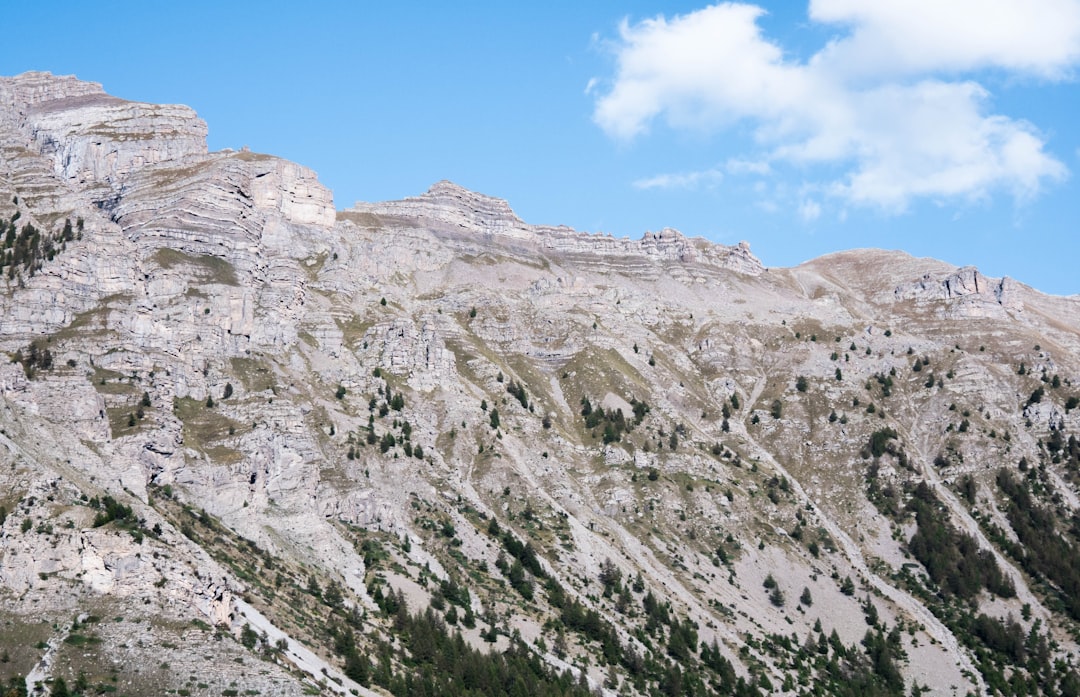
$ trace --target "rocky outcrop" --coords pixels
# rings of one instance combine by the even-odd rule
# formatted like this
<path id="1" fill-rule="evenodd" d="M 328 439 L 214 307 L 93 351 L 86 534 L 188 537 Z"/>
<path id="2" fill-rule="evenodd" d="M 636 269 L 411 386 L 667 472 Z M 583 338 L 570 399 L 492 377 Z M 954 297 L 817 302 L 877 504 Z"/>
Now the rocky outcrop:
<path id="1" fill-rule="evenodd" d="M 725 269 L 748 275 L 758 275 L 764 268 L 745 242 L 731 248 L 698 239 L 690 239 L 671 228 L 645 233 L 639 241 L 602 234 L 593 235 L 578 232 L 569 227 L 535 226 L 524 223 L 512 210 L 506 201 L 470 191 L 448 181 L 437 182 L 422 196 L 381 203 L 358 203 L 343 214 L 347 217 L 368 216 L 367 220 L 392 229 L 409 228 L 426 230 L 472 254 L 482 247 L 503 247 L 510 251 L 546 255 L 558 258 L 570 256 L 605 259 L 638 259 L 653 264 L 694 264 Z"/>
<path id="2" fill-rule="evenodd" d="M 8 123 L 15 126 L 24 136 L 30 149 L 49 158 L 57 174 L 80 185 L 99 183 L 114 185 L 134 171 L 155 163 L 201 157 L 206 154 L 206 125 L 188 106 L 156 105 L 125 101 L 105 94 L 99 84 L 81 82 L 69 76 L 56 78 L 47 73 L 27 73 L 0 81 L 0 104 L 4 105 Z"/>
<path id="3" fill-rule="evenodd" d="M 926 274 L 918 280 L 898 286 L 894 291 L 894 299 L 901 301 L 929 302 L 942 301 L 958 301 L 945 312 L 951 317 L 1003 316 L 1002 310 L 1021 311 L 1024 304 L 1016 297 L 1017 283 L 1010 278 L 992 279 L 983 276 L 976 267 L 967 266 L 946 275 Z"/>
<path id="4" fill-rule="evenodd" d="M 372 214 L 381 218 L 400 219 L 439 233 L 452 233 L 457 232 L 504 237 L 515 240 L 533 240 L 536 232 L 518 217 L 504 200 L 470 191 L 451 182 L 444 180 L 433 184 L 425 194 L 397 201 L 374 203 L 357 202 L 348 212 Z"/>
<path id="5" fill-rule="evenodd" d="M 106 95 L 101 84 L 78 79 L 74 76 L 56 76 L 48 72 L 32 71 L 13 77 L 0 77 L 0 105 L 4 106 L 0 118 L 8 125 L 18 123 L 19 118 L 24 118 L 27 112 L 49 102 L 82 97 L 92 97 L 119 102 L 123 100 Z"/>

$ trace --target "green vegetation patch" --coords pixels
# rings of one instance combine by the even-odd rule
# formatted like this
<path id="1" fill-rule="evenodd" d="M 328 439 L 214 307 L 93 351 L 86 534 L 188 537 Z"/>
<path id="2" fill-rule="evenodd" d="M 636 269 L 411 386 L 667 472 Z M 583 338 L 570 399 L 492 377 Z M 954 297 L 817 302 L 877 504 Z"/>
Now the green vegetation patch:
<path id="1" fill-rule="evenodd" d="M 216 462 L 227 464 L 237 462 L 243 458 L 241 452 L 220 442 L 233 435 L 242 428 L 241 424 L 202 401 L 186 397 L 174 399 L 174 414 L 182 421 L 185 444 L 201 451 Z"/>
<path id="2" fill-rule="evenodd" d="M 198 276 L 200 282 L 234 286 L 239 285 L 234 266 L 223 258 L 207 255 L 192 256 L 178 250 L 163 247 L 157 250 L 152 258 L 162 269 L 169 269 L 179 266 L 184 266 L 192 268 Z"/>
<path id="3" fill-rule="evenodd" d="M 258 359 L 243 357 L 234 357 L 230 359 L 233 373 L 241 382 L 247 392 L 260 392 L 272 389 L 276 383 L 276 377 L 270 365 L 264 361 Z"/>

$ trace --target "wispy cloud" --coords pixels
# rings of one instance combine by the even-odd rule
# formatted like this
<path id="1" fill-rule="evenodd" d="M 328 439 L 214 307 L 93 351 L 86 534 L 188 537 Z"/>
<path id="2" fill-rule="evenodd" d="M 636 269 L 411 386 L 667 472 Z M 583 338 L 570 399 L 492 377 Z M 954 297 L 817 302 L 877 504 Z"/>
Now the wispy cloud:
<path id="1" fill-rule="evenodd" d="M 610 43 L 618 65 L 612 80 L 589 85 L 595 97 L 594 121 L 611 136 L 624 141 L 644 136 L 658 121 L 673 129 L 707 133 L 724 130 L 739 122 L 752 123 L 754 139 L 748 154 L 733 156 L 724 167 L 729 174 L 770 174 L 778 164 L 797 164 L 814 177 L 813 165 L 825 165 L 825 181 L 811 182 L 817 189 L 849 203 L 902 212 L 914 198 L 972 200 L 1004 191 L 1021 201 L 1036 196 L 1047 183 L 1065 178 L 1067 167 L 1047 151 L 1045 137 L 1030 122 L 992 112 L 988 91 L 972 79 L 974 70 L 990 69 L 1047 80 L 1067 79 L 1080 60 L 1080 0 L 875 0 L 812 0 L 809 5 L 810 20 L 836 27 L 839 34 L 806 62 L 792 60 L 784 47 L 762 35 L 758 22 L 765 10 L 753 5 L 727 2 L 669 19 L 662 16 L 636 23 L 622 22 L 617 40 Z M 663 175 L 635 183 L 639 189 L 699 185 L 701 174 Z"/>
<path id="2" fill-rule="evenodd" d="M 668 173 L 634 181 L 633 186 L 638 189 L 644 190 L 651 189 L 696 189 L 702 187 L 712 187 L 718 185 L 723 180 L 723 173 L 715 168 L 703 171 L 678 173 Z"/>
<path id="3" fill-rule="evenodd" d="M 773 171 L 767 160 L 754 160 L 739 158 L 729 158 L 725 164 L 725 170 L 730 174 L 749 174 L 766 175 Z"/>
<path id="4" fill-rule="evenodd" d="M 820 217 L 822 210 L 819 203 L 810 199 L 805 199 L 800 203 L 798 211 L 801 219 L 805 222 L 812 222 L 816 220 Z"/>

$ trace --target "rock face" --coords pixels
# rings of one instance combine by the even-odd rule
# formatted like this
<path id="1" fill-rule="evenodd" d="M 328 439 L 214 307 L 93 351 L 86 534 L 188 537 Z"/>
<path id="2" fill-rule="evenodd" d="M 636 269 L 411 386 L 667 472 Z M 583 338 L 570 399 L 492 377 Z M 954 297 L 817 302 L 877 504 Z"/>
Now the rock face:
<path id="1" fill-rule="evenodd" d="M 855 684 L 889 693 L 978 694 L 1024 681 L 1045 694 L 1069 693 L 1079 617 L 1071 598 L 1080 461 L 1080 300 L 1045 296 L 1016 282 L 895 252 L 861 249 L 766 273 L 747 245 L 720 246 L 666 229 L 632 240 L 525 223 L 504 202 L 442 181 L 420 196 L 335 211 L 331 193 L 303 166 L 248 151 L 207 153 L 204 123 L 187 107 L 128 103 L 75 78 L 32 73 L 0 80 L 0 613 L 0 679 L 123 681 L 126 694 L 367 692 L 440 676 L 416 637 L 457 630 L 483 656 L 537 656 L 545 668 L 529 674 L 536 691 L 564 670 L 603 694 L 802 694 L 812 681 L 825 694 L 848 694 Z M 408 633 L 401 603 L 440 622 Z"/>

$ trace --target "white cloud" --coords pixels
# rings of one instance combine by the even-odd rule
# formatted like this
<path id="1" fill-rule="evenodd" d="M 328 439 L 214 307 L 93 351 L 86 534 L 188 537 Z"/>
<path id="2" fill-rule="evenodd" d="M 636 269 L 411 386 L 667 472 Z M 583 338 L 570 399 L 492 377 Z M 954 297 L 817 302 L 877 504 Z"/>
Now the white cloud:
<path id="1" fill-rule="evenodd" d="M 849 160 L 853 162 L 846 176 L 830 185 L 831 191 L 855 203 L 870 204 L 896 211 L 902 210 L 914 197 L 978 199 L 1002 188 L 1019 200 L 1026 200 L 1038 193 L 1042 181 L 1063 179 L 1067 171 L 1064 165 L 1043 152 L 1043 144 L 1033 126 L 1004 116 L 984 116 L 981 107 L 987 93 L 974 83 L 949 83 L 926 81 L 910 86 L 889 85 L 852 96 L 852 109 L 841 133 L 830 129 L 831 135 L 780 148 L 790 159 Z"/>
<path id="2" fill-rule="evenodd" d="M 669 19 L 662 16 L 632 24 L 624 20 L 613 45 L 617 71 L 609 85 L 593 84 L 595 122 L 614 139 L 629 140 L 643 135 L 659 121 L 671 129 L 713 134 L 740 122 L 752 124 L 752 152 L 731 157 L 724 166 L 728 174 L 770 174 L 780 164 L 827 165 L 831 180 L 810 184 L 850 202 L 900 212 L 915 198 L 976 200 L 1004 190 L 1020 200 L 1036 195 L 1044 184 L 1067 175 L 1065 166 L 1046 151 L 1044 139 L 1032 124 L 991 112 L 988 92 L 962 74 L 986 67 L 1048 79 L 1063 79 L 1080 59 L 1080 0 L 874 0 L 811 0 L 810 19 L 849 29 L 804 63 L 786 57 L 783 48 L 763 36 L 757 23 L 765 10 L 749 4 L 723 3 Z M 684 175 L 665 175 L 636 183 L 641 188 L 698 183 Z"/>
<path id="3" fill-rule="evenodd" d="M 633 186 L 638 189 L 695 189 L 703 185 L 709 187 L 714 186 L 722 181 L 723 175 L 719 170 L 711 169 L 704 171 L 662 174 L 647 178 L 634 181 Z"/>
<path id="4" fill-rule="evenodd" d="M 620 27 L 620 43 L 617 49 L 618 74 L 612 89 L 597 102 L 594 118 L 603 129 L 615 137 L 627 139 L 643 133 L 652 119 L 662 113 L 670 124 L 676 127 L 711 129 L 719 122 L 730 122 L 742 117 L 778 112 L 782 104 L 795 98 L 803 83 L 793 73 L 800 70 L 783 65 L 781 48 L 761 39 L 756 20 L 764 11 L 751 5 L 722 4 L 670 20 L 659 17 L 632 26 L 624 20 Z"/>
<path id="5" fill-rule="evenodd" d="M 921 73 L 938 70 L 963 71 L 989 67 L 1029 73 L 1049 78 L 1061 78 L 1080 58 L 1080 5 L 1074 0 L 946 0 L 810 0 L 809 15 L 815 21 L 852 26 L 852 35 L 833 42 L 814 59 L 818 62 L 830 64 L 829 70 L 876 75 L 895 73 Z"/>

